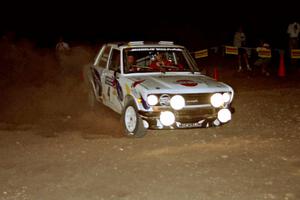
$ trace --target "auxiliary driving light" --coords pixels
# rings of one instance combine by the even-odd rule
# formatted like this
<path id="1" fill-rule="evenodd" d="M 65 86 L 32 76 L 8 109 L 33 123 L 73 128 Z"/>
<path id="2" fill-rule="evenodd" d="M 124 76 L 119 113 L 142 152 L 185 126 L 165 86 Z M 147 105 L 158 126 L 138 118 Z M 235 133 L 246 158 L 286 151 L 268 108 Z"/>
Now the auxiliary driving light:
<path id="1" fill-rule="evenodd" d="M 231 120 L 231 111 L 230 113 L 229 109 L 221 109 L 218 113 L 218 118 L 220 122 L 225 123 Z"/>
<path id="2" fill-rule="evenodd" d="M 172 112 L 168 111 L 163 111 L 162 113 L 161 111 L 160 117 L 160 121 L 164 126 L 168 126 L 172 125 L 175 121 L 175 116 Z"/>

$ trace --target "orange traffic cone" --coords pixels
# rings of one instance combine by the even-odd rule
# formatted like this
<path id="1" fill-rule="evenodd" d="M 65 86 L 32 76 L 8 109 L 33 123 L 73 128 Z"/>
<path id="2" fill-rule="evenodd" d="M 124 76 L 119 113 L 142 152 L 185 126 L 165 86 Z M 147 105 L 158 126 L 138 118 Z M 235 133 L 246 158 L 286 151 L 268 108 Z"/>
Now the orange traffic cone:
<path id="1" fill-rule="evenodd" d="M 219 76 L 218 75 L 218 71 L 217 67 L 214 67 L 214 73 L 213 78 L 216 80 L 218 80 Z"/>
<path id="2" fill-rule="evenodd" d="M 217 80 L 219 79 L 218 68 L 219 67 L 214 67 L 214 79 Z"/>
<path id="3" fill-rule="evenodd" d="M 280 62 L 278 72 L 278 76 L 281 77 L 285 77 L 285 70 L 284 55 L 284 51 L 280 51 Z"/>

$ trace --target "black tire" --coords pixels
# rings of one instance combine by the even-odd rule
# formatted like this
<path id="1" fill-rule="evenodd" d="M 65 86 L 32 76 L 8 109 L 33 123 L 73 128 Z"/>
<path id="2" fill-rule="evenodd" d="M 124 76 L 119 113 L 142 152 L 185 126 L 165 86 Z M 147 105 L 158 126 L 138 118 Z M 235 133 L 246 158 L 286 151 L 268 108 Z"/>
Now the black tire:
<path id="1" fill-rule="evenodd" d="M 123 128 L 125 136 L 130 137 L 140 138 L 145 136 L 147 132 L 145 126 L 144 128 L 143 122 L 140 116 L 139 116 L 137 108 L 135 103 L 133 99 L 129 99 L 131 100 L 128 100 L 122 112 L 121 121 Z M 127 122 L 128 120 L 132 122 L 132 119 L 128 119 L 128 112 L 130 112 L 130 111 L 134 112 L 136 117 L 136 121 L 135 126 L 131 126 L 127 123 L 126 122 L 126 116 L 127 118 Z"/>

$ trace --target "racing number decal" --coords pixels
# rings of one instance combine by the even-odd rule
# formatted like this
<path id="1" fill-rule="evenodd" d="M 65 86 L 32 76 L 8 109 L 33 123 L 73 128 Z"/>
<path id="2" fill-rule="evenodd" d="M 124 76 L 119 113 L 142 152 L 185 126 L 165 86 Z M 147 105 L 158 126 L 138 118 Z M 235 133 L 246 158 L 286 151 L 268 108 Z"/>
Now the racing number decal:
<path id="1" fill-rule="evenodd" d="M 114 77 L 106 76 L 105 79 L 105 84 L 107 84 L 109 86 L 107 91 L 107 95 L 110 99 L 110 89 L 112 86 L 115 90 L 116 88 L 117 94 L 119 101 L 123 101 L 123 92 L 121 87 L 118 81 L 118 79 L 117 81 Z"/>
<path id="2" fill-rule="evenodd" d="M 115 80 L 115 86 L 116 88 L 119 101 L 121 101 L 122 103 L 123 99 L 123 92 L 119 82 L 117 81 L 119 80 Z"/>
<path id="3" fill-rule="evenodd" d="M 108 86 L 114 87 L 114 78 L 109 76 L 105 76 L 105 84 L 110 85 Z"/>

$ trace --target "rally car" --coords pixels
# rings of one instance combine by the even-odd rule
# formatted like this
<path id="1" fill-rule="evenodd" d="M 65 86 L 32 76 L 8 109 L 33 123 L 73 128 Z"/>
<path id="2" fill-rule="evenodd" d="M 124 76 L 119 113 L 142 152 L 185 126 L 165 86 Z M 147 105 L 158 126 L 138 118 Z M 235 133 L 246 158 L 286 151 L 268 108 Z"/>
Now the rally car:
<path id="1" fill-rule="evenodd" d="M 234 94 L 233 88 L 223 83 L 201 74 L 194 59 L 186 48 L 180 45 L 176 45 L 172 42 L 166 41 L 155 42 L 149 43 L 141 41 L 124 43 L 112 43 L 103 45 L 96 57 L 93 64 L 87 68 L 87 81 L 90 87 L 89 99 L 91 105 L 102 103 L 121 115 L 121 121 L 124 128 L 124 135 L 132 137 L 143 137 L 146 133 L 148 129 L 175 129 L 219 126 L 230 121 L 232 114 L 231 104 Z"/>

